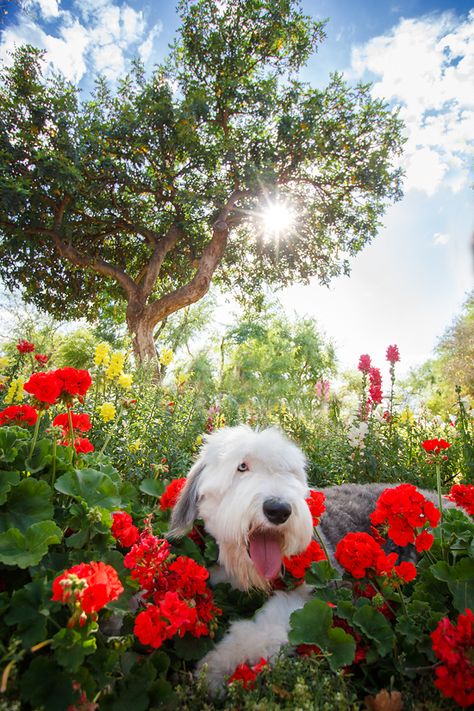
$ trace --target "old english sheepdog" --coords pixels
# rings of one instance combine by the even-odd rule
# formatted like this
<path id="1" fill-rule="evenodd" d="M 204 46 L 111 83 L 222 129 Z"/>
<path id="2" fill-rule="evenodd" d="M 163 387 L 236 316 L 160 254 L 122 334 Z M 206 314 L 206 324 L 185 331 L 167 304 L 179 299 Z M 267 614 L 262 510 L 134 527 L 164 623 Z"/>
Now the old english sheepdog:
<path id="1" fill-rule="evenodd" d="M 215 690 L 232 674 L 237 665 L 245 661 L 253 665 L 262 657 L 271 659 L 288 640 L 290 615 L 310 599 L 311 589 L 305 584 L 290 592 L 272 591 L 272 582 L 280 573 L 283 557 L 303 552 L 311 541 L 313 533 L 312 518 L 305 500 L 309 493 L 303 452 L 275 427 L 256 432 L 246 425 L 219 429 L 207 437 L 198 459 L 188 474 L 187 482 L 173 511 L 169 536 L 179 537 L 187 533 L 196 519 L 202 519 L 206 530 L 217 542 L 219 549 L 218 565 L 211 572 L 211 583 L 226 582 L 241 590 L 257 588 L 269 591 L 268 600 L 252 619 L 235 621 L 223 639 L 200 661 L 199 668 L 205 667 L 210 687 Z M 326 512 L 323 516 L 318 530 L 326 546 L 333 566 L 335 545 L 348 531 L 370 531 L 369 516 L 386 484 L 358 485 L 348 484 L 321 489 L 326 497 Z"/>

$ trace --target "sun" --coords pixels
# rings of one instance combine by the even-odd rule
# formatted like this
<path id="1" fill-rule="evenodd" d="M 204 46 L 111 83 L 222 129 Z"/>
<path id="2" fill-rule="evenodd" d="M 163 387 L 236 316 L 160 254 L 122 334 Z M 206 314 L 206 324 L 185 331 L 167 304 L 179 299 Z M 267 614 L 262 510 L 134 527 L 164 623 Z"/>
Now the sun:
<path id="1" fill-rule="evenodd" d="M 268 203 L 261 213 L 261 217 L 265 234 L 272 237 L 280 235 L 291 230 L 295 222 L 295 216 L 291 207 L 283 202 L 277 202 L 273 203 Z"/>

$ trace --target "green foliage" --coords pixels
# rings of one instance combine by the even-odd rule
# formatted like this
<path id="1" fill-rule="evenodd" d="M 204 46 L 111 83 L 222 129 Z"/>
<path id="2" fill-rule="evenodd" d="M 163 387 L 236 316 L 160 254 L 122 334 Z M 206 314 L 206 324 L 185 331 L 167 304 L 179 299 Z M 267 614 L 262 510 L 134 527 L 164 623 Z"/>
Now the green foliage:
<path id="1" fill-rule="evenodd" d="M 148 77 L 138 61 L 119 82 L 115 93 L 99 78 L 93 96 L 81 102 L 77 89 L 60 76 L 42 77 L 41 52 L 26 45 L 16 51 L 13 65 L 2 71 L 0 138 L 0 274 L 10 289 L 21 283 L 26 300 L 66 319 L 103 314 L 108 319 L 118 304 L 117 320 L 124 318 L 121 302 L 127 302 L 126 319 L 132 333 L 139 324 L 150 340 L 153 327 L 173 312 L 202 298 L 213 276 L 223 284 L 257 295 L 263 282 L 285 285 L 314 275 L 324 282 L 348 269 L 348 259 L 376 235 L 387 202 L 400 197 L 400 170 L 393 167 L 402 145 L 400 121 L 384 102 L 373 98 L 367 85 L 350 86 L 335 74 L 326 89 L 316 89 L 300 81 L 298 75 L 325 35 L 323 25 L 302 13 L 297 0 L 232 0 L 221 7 L 211 0 L 178 3 L 182 23 L 169 59 Z M 258 216 L 264 201 L 280 197 L 294 205 L 299 215 L 297 229 L 277 241 L 267 240 Z"/>

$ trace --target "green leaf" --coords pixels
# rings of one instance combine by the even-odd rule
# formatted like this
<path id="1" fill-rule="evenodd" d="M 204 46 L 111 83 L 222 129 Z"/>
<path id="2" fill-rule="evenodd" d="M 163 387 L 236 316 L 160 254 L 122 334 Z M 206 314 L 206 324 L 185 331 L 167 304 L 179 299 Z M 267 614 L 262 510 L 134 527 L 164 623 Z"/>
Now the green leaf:
<path id="1" fill-rule="evenodd" d="M 354 660 L 356 645 L 353 637 L 340 628 L 332 627 L 332 610 L 325 601 L 314 599 L 307 603 L 303 608 L 292 613 L 290 620 L 289 642 L 295 645 L 304 644 L 316 644 L 328 657 L 328 662 L 332 670 L 351 664 Z"/>
<path id="2" fill-rule="evenodd" d="M 6 471 L 0 470 L 0 506 L 6 501 L 8 493 L 12 487 L 17 485 L 20 481 L 20 475 L 18 471 Z"/>
<path id="3" fill-rule="evenodd" d="M 151 496 L 158 498 L 163 494 L 165 488 L 163 482 L 153 478 L 149 478 L 142 481 L 139 486 L 139 490 L 144 493 Z"/>
<path id="4" fill-rule="evenodd" d="M 59 668 L 53 659 L 45 656 L 39 656 L 34 659 L 26 672 L 22 677 L 20 691 L 22 699 L 29 702 L 34 709 L 43 709 L 47 711 L 63 711 L 78 698 L 74 692 L 72 684 L 73 679 Z"/>
<path id="5" fill-rule="evenodd" d="M 36 443 L 33 455 L 25 460 L 25 468 L 32 473 L 36 473 L 45 469 L 48 467 L 52 460 L 52 442 L 48 439 L 41 439 Z"/>
<path id="6" fill-rule="evenodd" d="M 341 578 L 340 574 L 333 567 L 327 560 L 320 560 L 312 564 L 305 576 L 305 580 L 308 584 L 313 585 L 316 589 L 321 588 L 325 588 L 330 582 Z"/>
<path id="7" fill-rule="evenodd" d="M 12 528 L 25 532 L 35 523 L 53 518 L 52 490 L 46 482 L 29 477 L 24 479 L 16 486 L 10 492 L 5 503 L 0 511 L 0 531 L 6 531 Z"/>
<path id="8" fill-rule="evenodd" d="M 24 648 L 28 648 L 38 643 L 46 638 L 46 624 L 48 611 L 44 606 L 45 589 L 43 584 L 38 581 L 34 581 L 27 584 L 22 588 L 14 592 L 11 599 L 10 608 L 3 618 L 8 626 L 17 625 L 17 632 L 22 642 Z M 51 591 L 49 590 L 49 597 L 51 597 Z"/>
<path id="9" fill-rule="evenodd" d="M 61 667 L 71 672 L 77 672 L 82 665 L 86 656 L 92 654 L 96 651 L 96 638 L 92 635 L 86 636 L 79 630 L 72 628 L 62 628 L 53 638 L 52 647 L 56 652 L 55 656 Z"/>
<path id="10" fill-rule="evenodd" d="M 150 705 L 149 688 L 156 678 L 157 671 L 150 662 L 145 662 L 134 666 L 128 675 L 122 680 L 115 685 L 113 694 L 102 697 L 100 706 L 102 711 L 131 711 L 148 711 Z"/>
<path id="11" fill-rule="evenodd" d="M 8 464 L 14 462 L 20 450 L 26 443 L 26 441 L 29 437 L 29 433 L 18 427 L 0 427 L 0 461 Z"/>
<path id="12" fill-rule="evenodd" d="M 391 627 L 385 616 L 369 604 L 357 609 L 352 619 L 353 625 L 357 627 L 363 634 L 374 642 L 380 655 L 385 656 L 393 650 L 395 640 L 395 636 Z"/>
<path id="13" fill-rule="evenodd" d="M 60 543 L 62 536 L 62 532 L 53 521 L 44 521 L 33 524 L 24 534 L 16 528 L 13 528 L 4 533 L 0 534 L 0 561 L 8 565 L 15 565 L 23 569 L 32 566 L 37 565 L 47 552 L 49 545 Z"/>
<path id="14" fill-rule="evenodd" d="M 120 508 L 121 502 L 117 484 L 111 480 L 109 476 L 102 472 L 92 469 L 83 469 L 70 471 L 61 476 L 55 483 L 55 487 L 59 492 L 77 499 L 83 499 L 90 506 L 98 506 L 110 510 L 114 510 Z"/>

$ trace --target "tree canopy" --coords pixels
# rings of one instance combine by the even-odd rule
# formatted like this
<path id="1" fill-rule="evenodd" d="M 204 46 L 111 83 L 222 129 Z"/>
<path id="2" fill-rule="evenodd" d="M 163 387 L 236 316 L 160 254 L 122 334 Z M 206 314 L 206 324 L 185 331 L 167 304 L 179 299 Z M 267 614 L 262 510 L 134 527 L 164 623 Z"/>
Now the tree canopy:
<path id="1" fill-rule="evenodd" d="M 300 71 L 324 37 L 324 26 L 302 13 L 297 0 L 229 0 L 224 4 L 209 0 L 180 0 L 181 25 L 168 59 L 148 76 L 137 61 L 114 90 L 100 77 L 91 96 L 81 101 L 78 90 L 60 76 L 42 76 L 42 52 L 26 45 L 16 52 L 12 66 L 2 69 L 0 92 L 0 275 L 9 288 L 21 286 L 26 300 L 62 317 L 95 316 L 102 304 L 123 303 L 138 358 L 154 356 L 153 328 L 168 315 L 202 298 L 214 278 L 225 287 L 253 295 L 264 282 L 281 286 L 315 276 L 324 282 L 348 269 L 348 260 L 376 235 L 387 202 L 400 197 L 400 171 L 393 165 L 401 147 L 401 123 L 385 103 L 372 97 L 368 85 L 349 86 L 336 74 L 324 90 L 300 81 Z M 266 237 L 259 215 L 265 202 L 278 199 L 290 202 L 299 216 L 295 228 L 273 240 Z"/>

